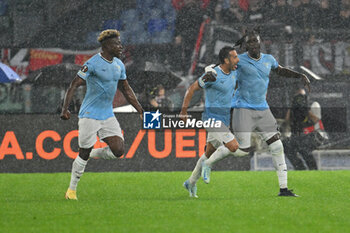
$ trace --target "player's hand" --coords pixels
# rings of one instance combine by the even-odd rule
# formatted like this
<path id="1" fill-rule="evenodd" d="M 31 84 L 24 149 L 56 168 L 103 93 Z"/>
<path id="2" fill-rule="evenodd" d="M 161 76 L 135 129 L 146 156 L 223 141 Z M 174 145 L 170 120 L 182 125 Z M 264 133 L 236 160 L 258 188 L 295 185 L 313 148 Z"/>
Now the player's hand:
<path id="1" fill-rule="evenodd" d="M 214 68 L 215 68 L 216 65 L 214 64 L 212 64 L 207 66 L 203 69 L 205 69 L 205 73 L 211 72 L 215 73 L 216 76 L 217 74 L 217 73 Z"/>
<path id="2" fill-rule="evenodd" d="M 66 120 L 70 119 L 70 116 L 71 114 L 69 110 L 63 110 L 63 108 L 60 116 L 60 117 L 62 120 Z"/>
<path id="3" fill-rule="evenodd" d="M 310 85 L 310 81 L 305 74 L 301 74 L 301 76 L 300 76 L 304 84 L 304 87 L 305 85 L 310 93 L 311 90 Z"/>
<path id="4" fill-rule="evenodd" d="M 203 82 L 212 82 L 216 81 L 217 73 L 214 68 L 216 65 L 214 64 L 212 64 L 206 67 L 205 68 L 205 74 L 202 78 Z"/>
<path id="5" fill-rule="evenodd" d="M 187 118 L 187 111 L 185 110 L 181 110 L 180 115 L 180 119 L 184 121 L 186 124 Z"/>

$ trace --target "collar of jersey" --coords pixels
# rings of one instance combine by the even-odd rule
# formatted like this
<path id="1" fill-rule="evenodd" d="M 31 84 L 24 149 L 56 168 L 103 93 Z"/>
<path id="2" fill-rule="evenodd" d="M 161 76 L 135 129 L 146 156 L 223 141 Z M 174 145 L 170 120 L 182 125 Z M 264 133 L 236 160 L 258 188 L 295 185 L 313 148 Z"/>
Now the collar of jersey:
<path id="1" fill-rule="evenodd" d="M 113 61 L 114 60 L 110 61 L 108 60 L 101 55 L 101 53 L 99 53 L 100 57 L 107 62 L 111 64 Z"/>
<path id="2" fill-rule="evenodd" d="M 226 73 L 224 72 L 220 66 L 218 66 L 221 71 L 224 75 L 228 75 L 232 72 Z"/>
<path id="3" fill-rule="evenodd" d="M 247 51 L 247 56 L 251 59 L 253 59 L 255 61 L 259 61 L 260 60 L 262 56 L 260 52 L 260 57 L 257 59 L 254 58 L 250 56 L 248 52 Z"/>

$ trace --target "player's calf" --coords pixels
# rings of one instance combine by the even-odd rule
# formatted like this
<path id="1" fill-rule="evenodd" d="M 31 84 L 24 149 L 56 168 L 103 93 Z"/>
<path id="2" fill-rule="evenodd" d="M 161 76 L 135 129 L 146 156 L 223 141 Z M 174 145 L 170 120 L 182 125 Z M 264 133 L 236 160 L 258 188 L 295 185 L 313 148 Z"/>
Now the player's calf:
<path id="1" fill-rule="evenodd" d="M 226 146 L 230 151 L 230 152 L 234 153 L 233 152 L 237 151 L 237 150 L 239 147 L 239 145 L 236 139 L 233 140 L 225 144 L 225 148 Z"/>

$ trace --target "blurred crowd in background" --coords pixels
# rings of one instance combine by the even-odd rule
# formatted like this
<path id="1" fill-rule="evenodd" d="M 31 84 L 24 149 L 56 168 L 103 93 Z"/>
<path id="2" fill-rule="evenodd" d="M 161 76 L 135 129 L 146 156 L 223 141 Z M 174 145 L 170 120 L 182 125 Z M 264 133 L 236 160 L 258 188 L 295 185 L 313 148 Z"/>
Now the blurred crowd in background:
<path id="1" fill-rule="evenodd" d="M 310 32 L 314 31 L 328 33 L 334 31 L 346 32 L 350 26 L 350 0 L 212 0 L 123 0 L 109 1 L 105 0 L 93 1 L 84 0 L 76 1 L 61 0 L 57 1 L 33 0 L 0 0 L 0 48 L 58 48 L 84 50 L 99 47 L 96 38 L 100 31 L 109 28 L 114 28 L 121 31 L 121 38 L 124 46 L 151 45 L 159 45 L 159 51 L 153 51 L 162 54 L 159 59 L 169 63 L 174 71 L 182 71 L 185 76 L 189 67 L 194 47 L 197 40 L 201 25 L 207 18 L 213 24 L 227 25 L 242 32 L 249 25 L 254 25 L 286 27 L 286 32 Z M 7 62 L 6 57 L 2 57 L 2 62 Z M 309 35 L 306 41 L 310 39 Z"/>
<path id="2" fill-rule="evenodd" d="M 89 1 L 85 0 L 75 1 L 62 0 L 58 1 L 32 0 L 0 0 L 0 47 L 35 47 L 50 48 L 54 47 L 75 49 L 92 48 L 98 46 L 96 37 L 100 31 L 109 28 L 121 30 L 122 40 L 125 45 L 148 44 L 158 44 L 173 43 L 177 46 L 182 45 L 186 55 L 193 46 L 197 38 L 201 23 L 207 18 L 219 24 L 225 24 L 240 29 L 249 24 L 280 24 L 292 26 L 291 30 L 347 30 L 350 26 L 350 0 L 216 0 L 121 0 L 111 1 L 103 0 Z"/>

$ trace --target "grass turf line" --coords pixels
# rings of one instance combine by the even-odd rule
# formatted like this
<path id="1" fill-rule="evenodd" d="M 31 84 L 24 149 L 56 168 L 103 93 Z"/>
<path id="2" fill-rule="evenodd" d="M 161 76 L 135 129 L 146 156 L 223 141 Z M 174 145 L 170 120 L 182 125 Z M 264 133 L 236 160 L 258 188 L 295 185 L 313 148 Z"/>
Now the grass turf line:
<path id="1" fill-rule="evenodd" d="M 285 197 L 277 197 L 278 189 L 276 172 L 219 172 L 213 171 L 211 179 L 211 183 L 207 185 L 200 181 L 198 183 L 198 199 L 190 199 L 182 184 L 189 176 L 191 172 L 85 173 L 79 184 L 78 191 L 79 201 L 66 201 L 64 196 L 70 177 L 70 173 L 38 174 L 0 174 L 0 232 L 189 232 L 294 232 L 350 232 L 350 204 L 349 200 L 350 180 L 350 171 L 289 171 L 289 187 L 302 197 L 297 198 Z"/>

